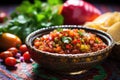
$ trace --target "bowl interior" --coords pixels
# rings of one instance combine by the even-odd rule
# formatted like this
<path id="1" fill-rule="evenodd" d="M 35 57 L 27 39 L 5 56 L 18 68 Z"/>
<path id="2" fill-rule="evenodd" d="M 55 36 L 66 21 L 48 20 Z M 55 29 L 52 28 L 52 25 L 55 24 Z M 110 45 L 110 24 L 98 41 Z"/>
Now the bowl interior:
<path id="1" fill-rule="evenodd" d="M 39 51 L 43 53 L 43 52 L 51 55 L 56 55 L 60 56 L 64 55 L 62 56 L 68 56 L 72 54 L 63 54 L 65 55 L 61 54 L 52 54 L 54 53 L 51 54 L 51 53 L 38 50 L 33 47 L 33 43 L 34 39 L 43 35 L 47 34 L 55 29 L 60 28 L 75 29 L 83 29 L 87 31 L 87 32 L 91 32 L 91 33 L 95 34 L 102 39 L 105 44 L 107 44 L 107 48 L 109 48 L 113 46 L 114 44 L 113 45 L 114 42 L 111 36 L 108 34 L 102 31 L 89 28 L 81 26 L 73 25 L 64 25 L 60 26 L 54 26 L 46 28 L 43 28 L 33 32 L 29 35 L 27 36 L 25 44 L 26 42 L 27 46 L 39 52 Z M 95 55 L 93 51 L 93 54 L 89 53 L 86 54 Z M 83 54 L 74 54 L 77 55 L 85 55 Z"/>

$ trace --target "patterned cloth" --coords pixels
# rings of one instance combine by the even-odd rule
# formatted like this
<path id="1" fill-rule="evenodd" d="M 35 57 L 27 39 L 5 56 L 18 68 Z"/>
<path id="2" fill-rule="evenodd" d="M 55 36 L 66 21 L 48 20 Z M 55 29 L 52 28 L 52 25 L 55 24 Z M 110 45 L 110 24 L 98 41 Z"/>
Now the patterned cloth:
<path id="1" fill-rule="evenodd" d="M 64 75 L 47 71 L 41 68 L 39 64 L 38 66 L 38 64 L 33 62 L 31 63 L 22 62 L 16 65 L 16 67 L 12 68 L 14 67 L 8 67 L 2 64 L 0 64 L 0 80 L 120 80 L 120 66 L 119 62 L 111 60 L 112 59 L 106 59 L 106 60 L 94 67 L 89 70 L 85 73 L 83 74 L 71 76 L 69 75 Z"/>
<path id="2" fill-rule="evenodd" d="M 98 65 L 94 67 L 85 73 L 80 75 L 71 76 L 65 75 L 59 75 L 61 74 L 50 72 L 52 71 L 47 71 L 41 68 L 38 64 L 33 62 L 31 63 L 22 62 L 17 64 L 16 67 L 8 67 L 4 65 L 4 64 L 0 62 L 0 80 L 120 80 L 120 65 L 118 61 L 115 61 L 111 59 L 106 59 L 105 61 Z M 95 6 L 97 6 L 101 11 L 103 13 L 111 11 L 120 11 L 120 6 L 103 5 L 95 4 Z M 5 7 L 0 7 L 0 10 L 3 10 L 9 13 L 11 13 L 15 7 L 16 6 L 12 7 L 8 7 L 9 6 Z"/>

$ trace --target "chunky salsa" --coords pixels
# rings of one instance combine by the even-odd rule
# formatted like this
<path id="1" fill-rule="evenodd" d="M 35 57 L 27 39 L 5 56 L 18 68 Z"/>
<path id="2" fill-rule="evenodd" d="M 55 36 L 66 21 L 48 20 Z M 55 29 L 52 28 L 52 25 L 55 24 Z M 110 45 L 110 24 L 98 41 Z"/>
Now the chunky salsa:
<path id="1" fill-rule="evenodd" d="M 48 34 L 41 36 L 43 37 L 38 37 L 35 39 L 33 44 L 35 48 L 36 48 L 43 51 L 55 53 L 64 54 L 70 54 L 85 53 L 94 52 L 102 49 L 107 47 L 107 45 L 96 35 L 90 32 L 86 32 L 85 30 L 81 29 L 63 29 L 59 28 L 61 29 L 56 29 L 52 31 Z"/>

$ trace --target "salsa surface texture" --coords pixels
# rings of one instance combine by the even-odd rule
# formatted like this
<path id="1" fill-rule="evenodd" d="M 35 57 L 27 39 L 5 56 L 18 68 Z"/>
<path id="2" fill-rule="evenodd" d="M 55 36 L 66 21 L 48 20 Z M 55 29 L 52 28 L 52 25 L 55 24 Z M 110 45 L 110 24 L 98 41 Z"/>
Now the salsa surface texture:
<path id="1" fill-rule="evenodd" d="M 97 35 L 90 32 L 88 32 L 82 29 L 65 29 L 59 28 L 57 29 L 56 29 L 52 31 L 48 34 L 42 35 L 44 36 L 38 37 L 36 38 L 33 43 L 34 43 L 34 47 L 40 50 L 53 53 L 64 54 L 81 54 L 93 52 L 106 48 L 107 46 Z"/>

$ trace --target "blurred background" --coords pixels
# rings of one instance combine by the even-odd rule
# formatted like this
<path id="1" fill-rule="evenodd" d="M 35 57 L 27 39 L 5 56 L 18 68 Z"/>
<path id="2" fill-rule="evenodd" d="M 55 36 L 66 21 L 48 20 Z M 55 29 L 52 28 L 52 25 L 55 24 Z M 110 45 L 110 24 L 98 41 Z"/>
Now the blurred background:
<path id="1" fill-rule="evenodd" d="M 108 11 L 120 11 L 120 0 L 84 0 L 91 3 L 97 7 L 101 10 L 102 8 L 102 13 L 106 12 L 106 10 Z M 4 11 L 8 13 L 11 13 L 16 7 L 17 6 L 19 5 L 24 1 L 26 0 L 0 0 L 0 11 Z M 32 4 L 34 0 L 27 0 L 30 1 Z M 39 0 L 42 1 L 47 1 L 45 0 Z M 64 2 L 67 0 L 62 0 Z M 104 8 L 105 10 L 103 10 Z M 107 10 L 108 8 L 109 10 Z"/>
<path id="2" fill-rule="evenodd" d="M 114 4 L 119 5 L 120 4 L 120 0 L 84 0 L 92 3 L 96 3 L 109 4 Z M 25 0 L 0 0 L 0 5 L 4 5 L 15 4 L 19 4 L 23 1 Z M 28 0 L 32 2 L 34 1 L 32 0 Z M 43 1 L 47 1 L 45 0 L 40 0 Z M 67 0 L 63 0 L 63 2 L 65 1 Z"/>

